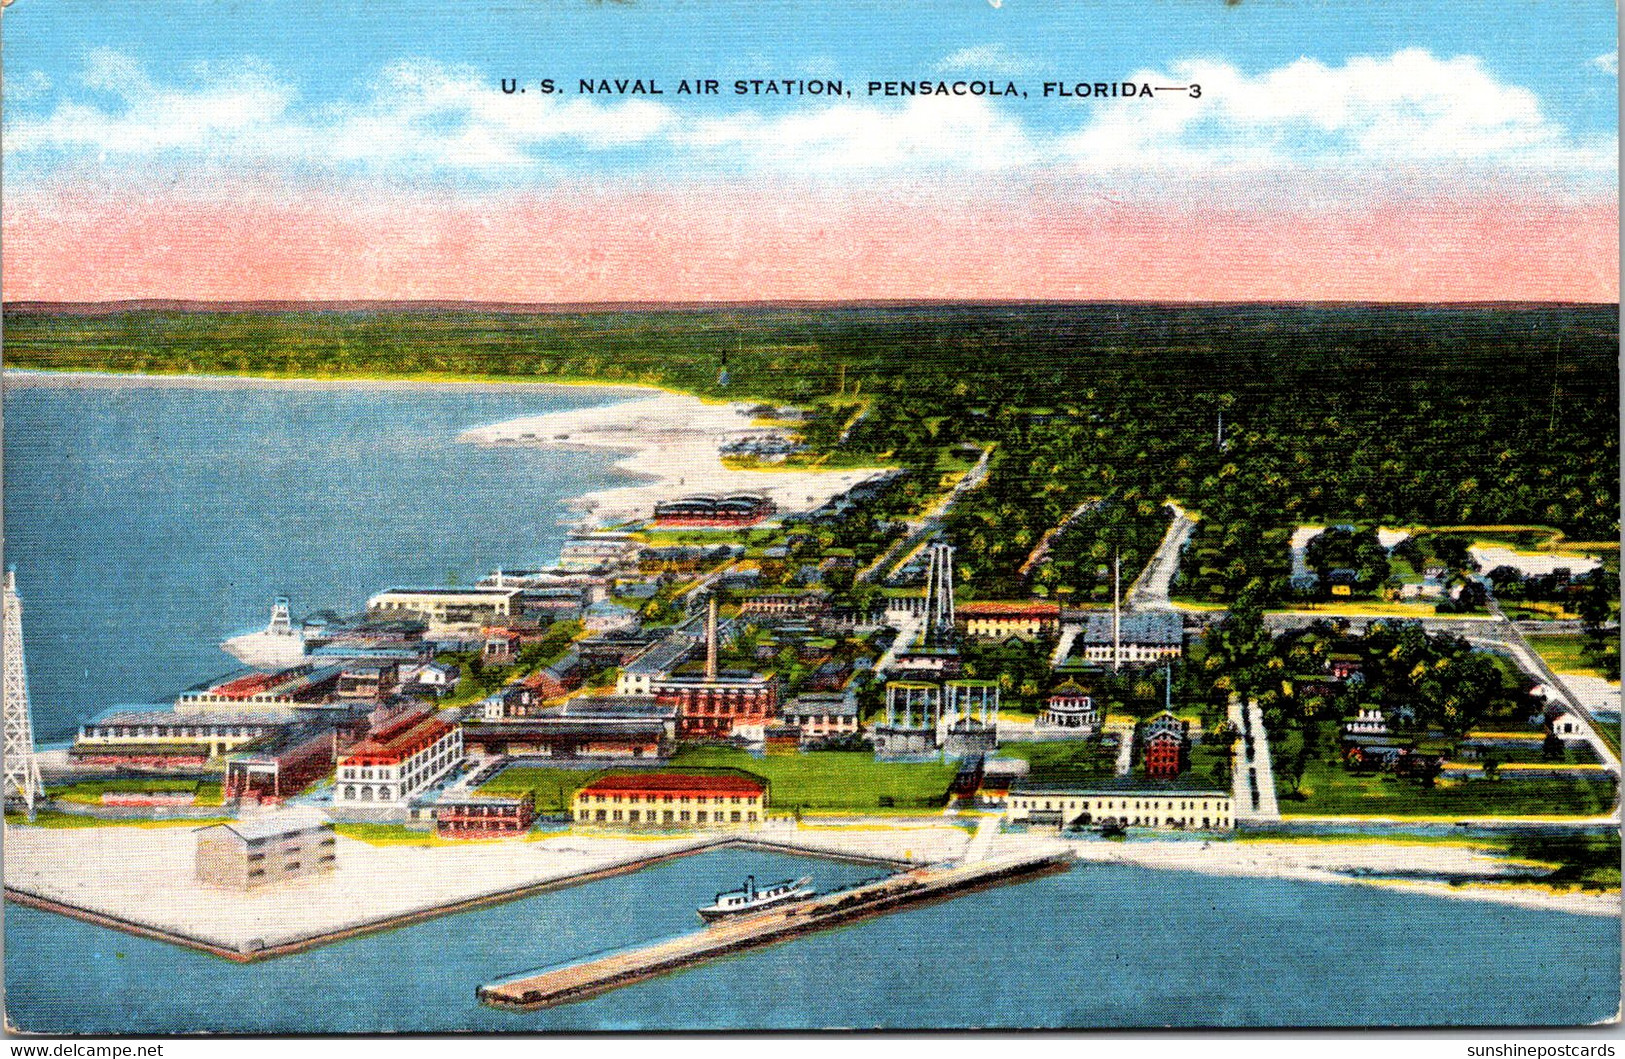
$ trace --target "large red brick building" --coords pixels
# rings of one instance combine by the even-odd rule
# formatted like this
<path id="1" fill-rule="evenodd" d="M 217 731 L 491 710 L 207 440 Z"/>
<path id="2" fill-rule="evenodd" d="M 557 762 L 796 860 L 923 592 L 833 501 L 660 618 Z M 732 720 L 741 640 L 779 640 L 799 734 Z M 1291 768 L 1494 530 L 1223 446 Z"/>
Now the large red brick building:
<path id="1" fill-rule="evenodd" d="M 493 838 L 523 834 L 530 829 L 536 817 L 533 800 L 528 793 L 517 797 L 502 797 L 473 795 L 457 799 L 441 798 L 436 804 L 434 811 L 437 834 L 449 838 Z"/>
<path id="2" fill-rule="evenodd" d="M 726 739 L 736 737 L 758 740 L 764 738 L 766 727 L 777 722 L 778 684 L 772 675 L 722 673 L 717 675 L 674 675 L 653 683 L 656 702 L 677 708 L 677 733 L 679 739 Z"/>
<path id="3" fill-rule="evenodd" d="M 654 507 L 654 525 L 661 527 L 734 527 L 752 525 L 776 513 L 776 505 L 765 497 L 752 494 L 739 494 L 727 496 L 695 495 L 658 503 Z"/>
<path id="4" fill-rule="evenodd" d="M 1169 712 L 1165 711 L 1145 723 L 1142 745 L 1143 760 L 1147 774 L 1154 778 L 1171 778 L 1184 772 L 1188 766 L 1190 741 L 1186 723 Z"/>

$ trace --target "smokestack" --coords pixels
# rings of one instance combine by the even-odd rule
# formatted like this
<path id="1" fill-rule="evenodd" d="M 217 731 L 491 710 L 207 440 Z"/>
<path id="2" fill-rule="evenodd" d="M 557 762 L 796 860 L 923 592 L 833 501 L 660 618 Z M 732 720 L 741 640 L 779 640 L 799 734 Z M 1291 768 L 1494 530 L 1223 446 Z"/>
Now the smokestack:
<path id="1" fill-rule="evenodd" d="M 1120 623 L 1121 611 L 1120 553 L 1114 553 L 1114 593 L 1113 616 L 1113 672 L 1120 670 L 1121 652 Z"/>
<path id="2" fill-rule="evenodd" d="M 714 680 L 717 675 L 717 629 L 718 607 L 716 595 L 713 593 L 709 598 L 706 632 L 706 640 L 707 646 L 705 675 L 708 680 Z"/>

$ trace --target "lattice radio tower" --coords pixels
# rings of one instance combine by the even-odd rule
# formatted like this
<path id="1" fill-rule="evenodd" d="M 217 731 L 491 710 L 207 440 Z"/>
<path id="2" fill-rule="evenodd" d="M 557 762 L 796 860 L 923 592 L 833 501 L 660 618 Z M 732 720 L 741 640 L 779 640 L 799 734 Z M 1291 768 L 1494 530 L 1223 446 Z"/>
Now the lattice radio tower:
<path id="1" fill-rule="evenodd" d="M 8 805 L 22 803 L 31 815 L 37 802 L 43 795 L 43 787 L 35 754 L 22 636 L 21 605 L 15 586 L 15 570 L 8 568 L 5 574 L 3 608 L 3 689 L 4 739 L 3 744 L 4 800 Z"/>

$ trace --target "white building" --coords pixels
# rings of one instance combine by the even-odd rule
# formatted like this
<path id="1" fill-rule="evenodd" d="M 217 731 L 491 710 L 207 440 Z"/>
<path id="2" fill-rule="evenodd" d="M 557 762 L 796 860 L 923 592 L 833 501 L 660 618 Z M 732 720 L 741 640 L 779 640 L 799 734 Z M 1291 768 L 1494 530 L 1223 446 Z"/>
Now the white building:
<path id="1" fill-rule="evenodd" d="M 405 808 L 414 797 L 456 767 L 464 759 L 461 728 L 442 720 L 431 710 L 414 710 L 390 722 L 350 749 L 338 764 L 333 799 L 335 806 Z"/>
<path id="2" fill-rule="evenodd" d="M 1081 637 L 1085 659 L 1090 662 L 1109 664 L 1140 665 L 1179 657 L 1183 651 L 1183 618 L 1176 612 L 1146 612 L 1122 614 L 1114 631 L 1113 614 L 1107 610 L 1087 614 Z"/>
<path id="3" fill-rule="evenodd" d="M 665 680 L 695 649 L 695 640 L 685 634 L 674 634 L 655 644 L 621 668 L 617 681 L 616 694 L 623 696 L 639 696 L 652 697 L 655 693 L 655 682 Z"/>
<path id="4" fill-rule="evenodd" d="M 1363 707 L 1358 710 L 1356 719 L 1345 723 L 1343 727 L 1346 734 L 1353 735 L 1384 735 L 1390 731 L 1382 710 L 1376 707 Z"/>
<path id="5" fill-rule="evenodd" d="M 860 731 L 859 710 L 855 696 L 848 692 L 807 692 L 786 701 L 780 710 L 783 723 L 800 727 L 802 741 L 855 734 Z"/>
<path id="6" fill-rule="evenodd" d="M 1228 830 L 1232 828 L 1232 797 L 1228 792 L 1191 790 L 1129 788 L 1104 790 L 1065 788 L 1039 788 L 1018 784 L 1011 787 L 1004 815 L 1007 822 L 1088 826 L 1115 823 L 1123 826 L 1184 830 Z"/>
<path id="7" fill-rule="evenodd" d="M 375 616 L 422 619 L 428 623 L 428 635 L 477 635 L 484 626 L 503 625 L 514 613 L 521 590 L 517 588 L 479 587 L 454 588 L 391 588 L 368 599 L 367 610 Z"/>
<path id="8" fill-rule="evenodd" d="M 602 569 L 616 570 L 636 567 L 642 546 L 629 535 L 602 533 L 572 536 L 561 548 L 558 565 L 561 570 L 582 571 Z"/>

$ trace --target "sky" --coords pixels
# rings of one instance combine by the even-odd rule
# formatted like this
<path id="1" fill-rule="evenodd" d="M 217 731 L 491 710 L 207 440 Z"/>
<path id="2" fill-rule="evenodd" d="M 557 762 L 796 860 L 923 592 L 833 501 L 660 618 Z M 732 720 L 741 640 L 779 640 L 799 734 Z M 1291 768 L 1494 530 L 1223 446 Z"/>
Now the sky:
<path id="1" fill-rule="evenodd" d="M 1618 300 L 1618 86 L 1615 6 L 1594 0 L 1323 0 L 946 0 L 929 4 L 700 0 L 452 0 L 416 5 L 16 0 L 4 16 L 1 236 L 6 300 L 434 298 L 542 302 L 912 299 L 1610 301 Z M 868 92 L 870 81 L 988 82 L 1006 94 L 893 97 Z M 737 79 L 839 80 L 841 95 L 735 95 Z M 1128 98 L 1044 95 L 1044 85 L 1085 82 L 1181 89 Z M 580 93 L 578 80 L 642 80 L 665 94 Z M 718 80 L 719 95 L 678 95 L 680 81 Z"/>

